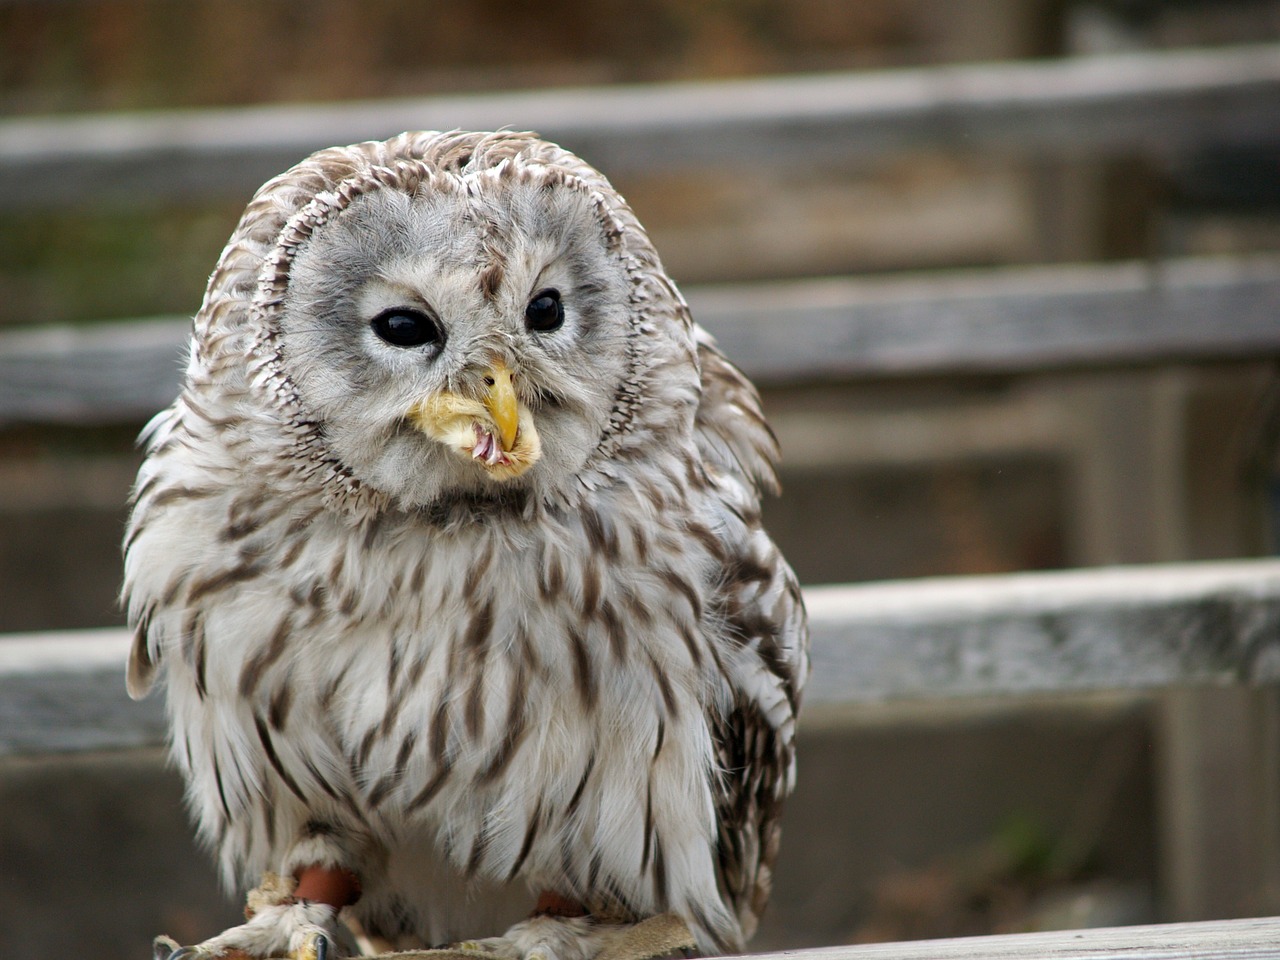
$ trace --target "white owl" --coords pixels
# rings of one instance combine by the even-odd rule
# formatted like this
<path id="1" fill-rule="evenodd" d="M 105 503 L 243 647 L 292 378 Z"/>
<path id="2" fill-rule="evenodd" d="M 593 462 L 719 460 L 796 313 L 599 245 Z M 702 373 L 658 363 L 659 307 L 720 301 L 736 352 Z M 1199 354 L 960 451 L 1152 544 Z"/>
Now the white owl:
<path id="1" fill-rule="evenodd" d="M 135 636 L 128 687 L 138 697 L 165 676 L 175 761 L 187 780 L 190 807 L 229 884 L 252 886 L 248 920 L 180 956 L 330 956 L 365 949 L 435 944 L 508 933 L 470 945 L 515 957 L 592 958 L 610 932 L 660 914 L 681 918 L 704 953 L 740 950 L 768 897 L 782 802 L 793 787 L 795 719 L 808 666 L 805 615 L 794 576 L 761 526 L 759 493 L 773 488 L 776 446 L 751 385 L 696 324 L 631 210 L 600 174 L 563 149 L 524 133 L 426 133 L 320 152 L 265 185 L 250 203 L 219 262 L 196 320 L 186 383 L 179 399 L 151 423 L 125 545 L 125 600 Z"/>

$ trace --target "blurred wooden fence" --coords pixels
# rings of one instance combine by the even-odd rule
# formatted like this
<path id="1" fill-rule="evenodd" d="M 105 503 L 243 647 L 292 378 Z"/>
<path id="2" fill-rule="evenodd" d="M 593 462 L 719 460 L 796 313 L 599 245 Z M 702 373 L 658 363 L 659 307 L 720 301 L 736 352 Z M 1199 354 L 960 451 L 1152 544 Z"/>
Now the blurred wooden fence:
<path id="1" fill-rule="evenodd" d="M 1170 157 L 1207 146 L 1280 144 L 1280 45 L 893 72 L 354 104 L 0 121 L 0 209 L 92 203 L 147 204 L 195 195 L 240 195 L 316 148 L 420 128 L 534 128 L 609 172 L 761 164 L 855 164 L 913 149 L 1083 157 L 1139 153 Z M 1047 370 L 1280 356 L 1280 257 L 1257 257 L 1006 269 L 880 280 L 833 279 L 688 291 L 696 315 L 762 383 Z M 809 705 L 819 707 L 878 700 L 1094 689 L 1246 684 L 1273 691 L 1280 676 L 1280 561 L 1262 560 L 810 589 L 815 667 Z M 0 335 L 0 423 L 136 422 L 173 398 L 187 321 L 160 317 L 151 321 L 11 331 Z M 138 747 L 163 738 L 158 704 L 130 705 L 123 696 L 124 632 L 108 631 L 0 639 L 0 754 Z M 833 960 L 879 957 L 1215 957 L 1280 955 L 1280 920 L 1267 920 L 819 951 Z M 1191 805 L 1167 834 L 1182 872 L 1193 879 L 1214 853 L 1199 847 L 1213 815 Z M 1262 823 L 1238 824 L 1262 866 L 1241 871 L 1240 884 L 1275 878 L 1280 848 L 1272 809 Z M 1262 792 L 1280 790 L 1280 753 L 1272 739 L 1256 772 Z M 1206 796 L 1221 783 L 1196 783 L 1189 759 L 1186 780 Z"/>
<path id="2" fill-rule="evenodd" d="M 1208 145 L 1255 144 L 1280 140 L 1280 51 L 1274 44 L 1243 48 L 1082 57 L 1049 61 L 630 87 L 592 88 L 307 106 L 276 106 L 121 115 L 4 120 L 0 125 L 0 209 L 113 201 L 136 205 L 211 194 L 243 195 L 316 149 L 424 129 L 531 129 L 567 147 L 610 174 L 779 163 L 799 169 L 822 163 L 845 165 L 910 150 L 938 149 L 972 155 L 1003 151 L 1075 158 L 1141 153 L 1168 157 Z"/>

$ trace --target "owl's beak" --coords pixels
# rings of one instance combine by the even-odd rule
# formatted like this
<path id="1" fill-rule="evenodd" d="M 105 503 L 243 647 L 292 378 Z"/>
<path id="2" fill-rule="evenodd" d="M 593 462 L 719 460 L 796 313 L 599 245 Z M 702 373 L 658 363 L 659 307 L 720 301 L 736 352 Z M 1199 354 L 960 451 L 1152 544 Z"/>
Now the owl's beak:
<path id="1" fill-rule="evenodd" d="M 514 447 L 519 427 L 519 407 L 512 381 L 512 372 L 502 361 L 495 361 L 487 372 L 484 381 L 488 388 L 485 396 L 484 403 L 498 429 L 503 451 L 511 451 Z"/>
<path id="2" fill-rule="evenodd" d="M 541 443 L 532 412 L 520 404 L 514 388 L 512 371 L 504 362 L 495 359 L 486 370 L 482 379 L 484 391 L 478 396 L 443 391 L 424 398 L 412 404 L 405 413 L 405 419 L 431 437 L 485 470 L 492 479 L 501 481 L 519 476 L 532 467 L 540 457 Z"/>

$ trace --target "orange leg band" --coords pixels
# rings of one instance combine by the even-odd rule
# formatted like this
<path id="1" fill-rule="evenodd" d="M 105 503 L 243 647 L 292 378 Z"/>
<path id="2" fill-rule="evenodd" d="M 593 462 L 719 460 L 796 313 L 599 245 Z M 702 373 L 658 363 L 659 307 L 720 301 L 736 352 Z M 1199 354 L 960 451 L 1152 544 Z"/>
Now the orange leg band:
<path id="1" fill-rule="evenodd" d="M 311 866 L 302 868 L 295 873 L 296 885 L 293 895 L 296 899 L 324 903 L 339 909 L 354 903 L 360 898 L 362 890 L 360 880 L 354 872 L 345 869 Z"/>
<path id="2" fill-rule="evenodd" d="M 587 911 L 581 903 L 550 891 L 543 891 L 539 897 L 534 910 L 534 916 L 547 916 L 567 918 L 582 917 L 587 915 Z"/>

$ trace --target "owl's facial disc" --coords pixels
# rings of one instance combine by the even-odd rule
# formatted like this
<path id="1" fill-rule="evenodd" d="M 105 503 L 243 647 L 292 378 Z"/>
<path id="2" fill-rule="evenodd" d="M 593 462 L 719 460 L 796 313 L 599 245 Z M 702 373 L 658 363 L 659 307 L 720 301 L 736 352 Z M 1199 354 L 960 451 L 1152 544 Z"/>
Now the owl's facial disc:
<path id="1" fill-rule="evenodd" d="M 514 390 L 512 373 L 505 363 L 496 360 L 488 369 L 483 379 L 485 390 L 482 399 L 478 400 L 452 392 L 436 393 L 413 404 L 406 413 L 406 419 L 433 439 L 478 465 L 492 479 L 501 481 L 514 479 L 531 468 L 541 455 L 541 445 L 531 411 L 520 402 Z"/>

